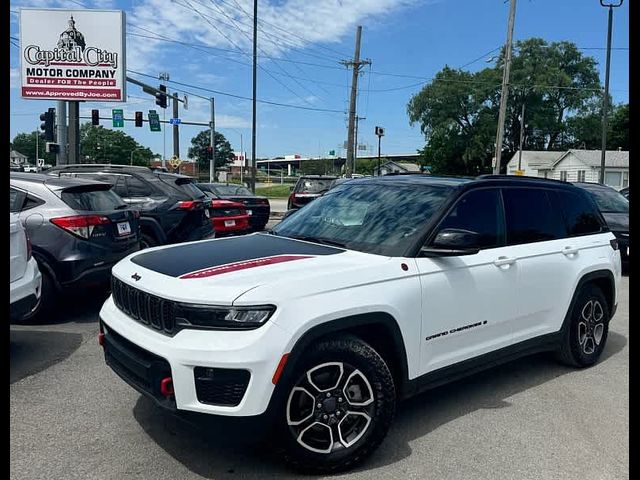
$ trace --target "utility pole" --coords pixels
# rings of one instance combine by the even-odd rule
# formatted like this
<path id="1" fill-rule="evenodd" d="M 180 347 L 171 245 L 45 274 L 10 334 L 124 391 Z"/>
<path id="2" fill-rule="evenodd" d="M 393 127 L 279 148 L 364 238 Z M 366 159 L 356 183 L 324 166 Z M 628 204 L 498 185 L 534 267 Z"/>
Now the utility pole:
<path id="1" fill-rule="evenodd" d="M 364 117 L 360 117 L 356 115 L 355 120 L 354 141 L 354 157 L 353 162 L 352 173 L 356 173 L 357 156 L 358 152 L 357 153 L 358 147 L 358 132 L 359 120 L 366 120 L 366 118 Z"/>
<path id="2" fill-rule="evenodd" d="M 36 130 L 36 146 L 35 161 L 34 163 L 36 167 L 38 166 L 39 152 L 39 143 L 40 129 Z"/>
<path id="3" fill-rule="evenodd" d="M 518 169 L 518 175 L 520 175 L 521 169 L 521 162 L 523 145 L 524 135 L 525 123 L 524 125 L 525 107 L 526 103 L 523 98 L 523 102 L 520 121 L 520 135 L 519 146 Z"/>
<path id="4" fill-rule="evenodd" d="M 69 151 L 68 164 L 75 164 L 79 163 L 79 146 L 80 137 L 79 132 L 79 101 L 68 101 L 69 109 L 69 128 L 68 133 Z"/>
<path id="5" fill-rule="evenodd" d="M 253 193 L 255 193 L 256 175 L 256 129 L 257 125 L 256 120 L 256 102 L 257 80 L 257 20 L 258 0 L 254 0 L 253 23 L 253 55 L 252 78 L 253 83 L 252 90 L 252 151 L 250 184 L 250 188 Z"/>
<path id="6" fill-rule="evenodd" d="M 59 151 L 56 160 L 56 166 L 60 165 L 64 165 L 68 163 L 67 154 L 68 148 L 67 143 L 67 106 L 66 101 L 58 101 L 57 104 L 56 118 L 57 132 L 57 142 L 59 145 Z"/>
<path id="7" fill-rule="evenodd" d="M 601 161 L 599 183 L 604 184 L 605 176 L 605 169 L 606 147 L 608 123 L 609 90 L 610 65 L 611 43 L 612 31 L 613 9 L 621 6 L 624 0 L 619 0 L 618 3 L 605 4 L 602 0 L 600 0 L 601 6 L 609 8 L 608 17 L 607 50 L 606 59 L 605 88 L 603 101 L 602 124 L 602 144 Z"/>
<path id="8" fill-rule="evenodd" d="M 176 121 L 174 119 L 173 132 L 173 154 L 176 158 L 180 158 L 179 137 L 179 127 Z M 178 98 L 177 93 L 173 93 L 172 98 L 173 118 L 177 119 L 179 114 L 178 109 Z"/>
<path id="9" fill-rule="evenodd" d="M 353 70 L 349 110 L 347 149 L 346 169 L 345 173 L 347 178 L 351 178 L 352 172 L 352 166 L 355 166 L 354 147 L 354 143 L 356 115 L 357 86 L 359 73 L 362 66 L 371 64 L 371 60 L 360 60 L 360 51 L 362 26 L 357 26 L 354 59 L 350 61 L 342 61 L 340 63 Z"/>
<path id="10" fill-rule="evenodd" d="M 214 182 L 215 174 L 215 101 L 213 97 L 211 97 L 211 113 L 210 136 L 211 157 L 210 162 L 210 169 L 209 182 L 212 183 Z"/>
<path id="11" fill-rule="evenodd" d="M 502 87 L 500 101 L 500 106 L 496 139 L 494 174 L 500 174 L 501 158 L 501 152 L 503 140 L 504 124 L 508 97 L 510 68 L 511 64 L 512 50 L 512 43 L 516 4 L 516 0 L 510 0 L 510 8 L 508 24 L 507 37 L 504 65 Z"/>

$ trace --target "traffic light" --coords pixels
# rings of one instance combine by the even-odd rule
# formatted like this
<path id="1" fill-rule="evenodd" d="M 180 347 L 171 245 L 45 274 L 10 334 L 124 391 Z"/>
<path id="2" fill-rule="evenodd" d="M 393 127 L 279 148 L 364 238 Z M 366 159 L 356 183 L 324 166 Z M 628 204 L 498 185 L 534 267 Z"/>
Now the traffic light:
<path id="1" fill-rule="evenodd" d="M 54 142 L 54 132 L 55 112 L 55 108 L 49 108 L 48 111 L 40 115 L 40 120 L 44 122 L 40 125 L 40 129 L 44 131 L 45 135 L 45 140 L 49 142 Z"/>
<path id="2" fill-rule="evenodd" d="M 156 98 L 156 105 L 160 106 L 162 108 L 166 108 L 167 106 L 167 96 L 165 92 L 166 92 L 166 86 L 161 84 L 159 87 L 159 90 L 164 93 L 157 93 L 155 94 Z"/>
<path id="3" fill-rule="evenodd" d="M 143 125 L 143 112 L 139 111 L 136 111 L 135 114 L 135 127 L 142 127 Z"/>
<path id="4" fill-rule="evenodd" d="M 92 125 L 96 126 L 99 125 L 99 110 L 97 109 L 93 109 L 92 112 Z"/>

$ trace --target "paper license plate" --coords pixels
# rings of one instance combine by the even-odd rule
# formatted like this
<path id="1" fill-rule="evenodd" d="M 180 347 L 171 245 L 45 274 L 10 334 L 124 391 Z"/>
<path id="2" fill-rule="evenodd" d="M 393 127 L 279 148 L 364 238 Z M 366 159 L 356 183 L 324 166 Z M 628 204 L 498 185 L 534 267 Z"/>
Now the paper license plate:
<path id="1" fill-rule="evenodd" d="M 117 227 L 118 233 L 119 236 L 123 236 L 131 234 L 131 228 L 129 222 L 120 222 L 122 223 L 117 223 Z"/>
<path id="2" fill-rule="evenodd" d="M 235 220 L 226 220 L 224 223 L 226 227 L 231 227 L 236 225 L 236 224 Z"/>

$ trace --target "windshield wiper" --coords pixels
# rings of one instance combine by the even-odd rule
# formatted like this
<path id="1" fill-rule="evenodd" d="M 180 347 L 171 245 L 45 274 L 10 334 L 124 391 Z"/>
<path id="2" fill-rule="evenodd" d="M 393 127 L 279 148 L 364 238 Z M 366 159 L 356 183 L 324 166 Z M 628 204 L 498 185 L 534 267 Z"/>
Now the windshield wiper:
<path id="1" fill-rule="evenodd" d="M 290 238 L 292 238 L 307 241 L 326 245 L 335 246 L 343 248 L 346 248 L 346 245 L 343 243 L 328 239 L 324 238 L 309 236 L 297 236 L 291 235 Z"/>

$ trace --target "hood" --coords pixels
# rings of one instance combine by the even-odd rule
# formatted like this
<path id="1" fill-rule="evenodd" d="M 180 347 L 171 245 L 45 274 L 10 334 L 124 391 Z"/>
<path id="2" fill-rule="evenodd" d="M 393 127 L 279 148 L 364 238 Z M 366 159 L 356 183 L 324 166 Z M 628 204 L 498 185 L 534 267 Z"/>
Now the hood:
<path id="1" fill-rule="evenodd" d="M 609 228 L 612 232 L 629 232 L 629 213 L 602 213 L 602 214 L 606 221 Z"/>
<path id="2" fill-rule="evenodd" d="M 113 274 L 123 281 L 137 288 L 162 297 L 178 301 L 228 305 L 248 291 L 264 285 L 286 282 L 294 285 L 316 275 L 335 274 L 362 265 L 362 259 L 376 256 L 268 234 L 253 234 L 244 236 L 201 241 L 146 250 L 128 257 L 113 268 Z"/>

